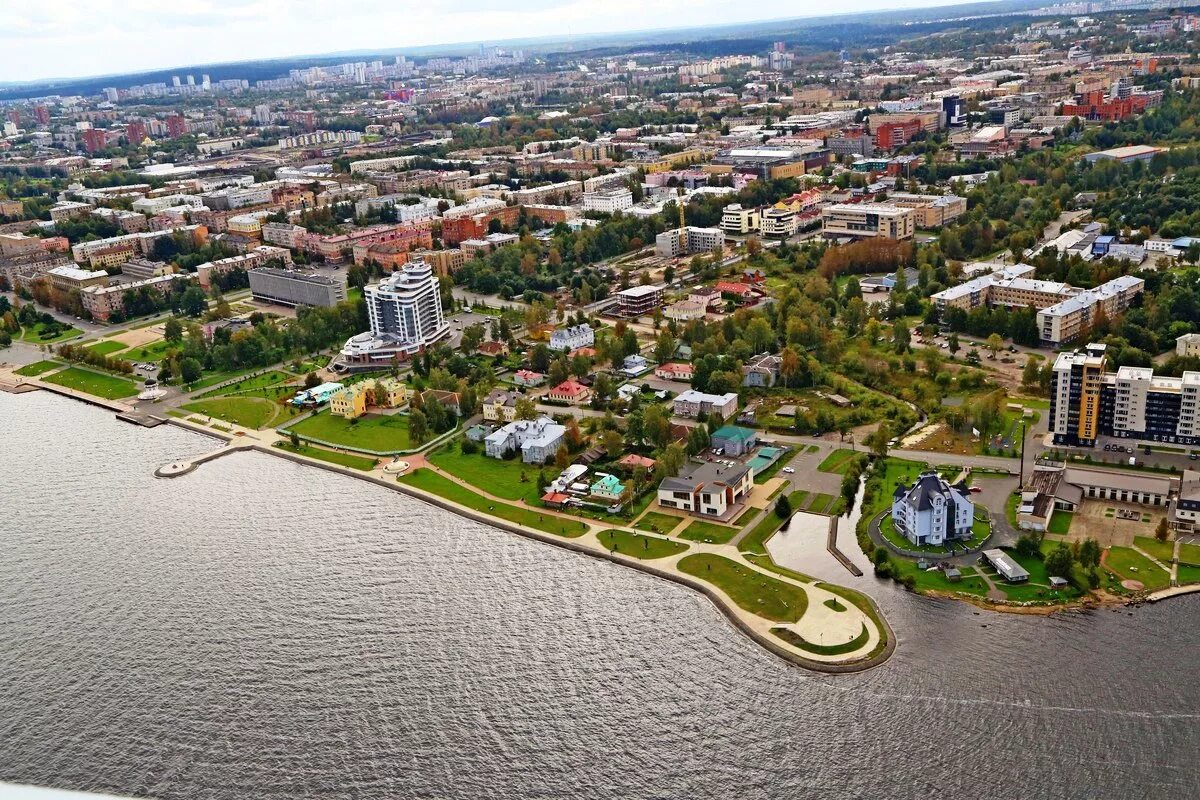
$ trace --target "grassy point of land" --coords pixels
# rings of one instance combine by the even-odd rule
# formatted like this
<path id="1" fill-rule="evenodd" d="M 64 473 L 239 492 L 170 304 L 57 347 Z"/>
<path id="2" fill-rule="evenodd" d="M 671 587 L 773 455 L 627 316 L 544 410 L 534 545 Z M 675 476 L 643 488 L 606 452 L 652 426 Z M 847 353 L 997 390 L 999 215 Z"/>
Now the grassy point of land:
<path id="1" fill-rule="evenodd" d="M 187 411 L 202 414 L 249 428 L 258 429 L 269 427 L 278 419 L 286 419 L 290 414 L 288 409 L 276 403 L 262 398 L 246 397 L 227 397 L 196 401 L 181 407 Z"/>
<path id="2" fill-rule="evenodd" d="M 588 531 L 586 524 L 490 500 L 428 469 L 418 469 L 413 472 L 399 477 L 400 482 L 426 491 L 485 514 L 509 521 L 515 524 L 574 539 Z"/>
<path id="3" fill-rule="evenodd" d="M 600 532 L 597 537 L 602 545 L 611 552 L 616 552 L 644 560 L 652 560 L 676 555 L 689 549 L 687 545 L 677 541 L 672 541 L 625 531 L 610 529 Z"/>
<path id="4" fill-rule="evenodd" d="M 818 466 L 818 470 L 823 472 L 839 474 L 845 474 L 847 469 L 854 459 L 859 454 L 852 450 L 846 449 L 836 449 L 829 453 Z"/>
<path id="5" fill-rule="evenodd" d="M 43 378 L 47 382 L 52 383 L 105 399 L 119 399 L 135 396 L 138 392 L 138 386 L 130 380 L 109 374 L 96 372 L 78 367 L 70 367 L 66 369 Z"/>
<path id="6" fill-rule="evenodd" d="M 680 570 L 717 586 L 740 607 L 751 613 L 769 620 L 781 622 L 794 622 L 800 619 L 807 609 L 808 599 L 806 592 L 800 587 L 769 577 L 725 557 L 704 553 L 688 555 L 677 563 Z"/>
<path id="7" fill-rule="evenodd" d="M 1145 556 L 1131 548 L 1114 546 L 1109 548 L 1105 556 L 1104 565 L 1123 580 L 1133 580 L 1141 582 L 1147 591 L 1154 591 L 1165 588 L 1169 585 L 1169 573 L 1158 566 Z"/>
<path id="8" fill-rule="evenodd" d="M 14 370 L 14 373 L 26 377 L 34 377 L 59 368 L 64 365 L 60 362 L 49 360 L 40 360 L 42 361 L 33 362 Z"/>

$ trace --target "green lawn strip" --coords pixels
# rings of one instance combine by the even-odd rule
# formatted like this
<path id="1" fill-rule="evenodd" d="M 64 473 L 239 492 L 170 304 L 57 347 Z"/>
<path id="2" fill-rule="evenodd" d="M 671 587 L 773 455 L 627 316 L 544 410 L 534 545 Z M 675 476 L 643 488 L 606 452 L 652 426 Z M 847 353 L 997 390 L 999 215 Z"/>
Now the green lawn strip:
<path id="1" fill-rule="evenodd" d="M 222 395 L 234 394 L 250 390 L 267 388 L 295 379 L 295 377 L 289 373 L 278 370 L 272 370 L 264 373 L 245 378 L 227 386 L 212 390 L 199 395 L 199 399 Z"/>
<path id="2" fill-rule="evenodd" d="M 680 524 L 681 518 L 656 512 L 649 512 L 638 521 L 633 527 L 640 530 L 664 534 L 668 533 Z"/>
<path id="3" fill-rule="evenodd" d="M 818 445 L 809 445 L 805 448 L 805 452 L 810 453 L 814 453 L 819 452 L 820 448 Z"/>
<path id="4" fill-rule="evenodd" d="M 877 644 L 868 655 L 868 657 L 874 656 L 883 650 L 888 641 L 887 629 L 874 605 L 868 597 L 860 592 L 843 586 L 823 582 L 815 585 L 846 600 L 856 607 L 874 623 L 879 635 Z"/>
<path id="5" fill-rule="evenodd" d="M 193 392 L 216 385 L 216 384 L 242 376 L 249 372 L 253 371 L 254 367 L 236 370 L 226 371 L 216 371 L 207 373 L 198 380 L 183 387 L 186 392 Z"/>
<path id="6" fill-rule="evenodd" d="M 769 466 L 764 470 L 754 476 L 754 482 L 758 484 L 763 483 L 777 475 L 779 471 L 800 454 L 801 449 L 797 448 L 788 451 L 781 455 L 777 461 Z"/>
<path id="7" fill-rule="evenodd" d="M 542 494 L 538 489 L 538 474 L 545 469 L 542 465 L 525 463 L 518 458 L 510 460 L 492 458 L 481 452 L 473 454 L 463 454 L 455 441 L 448 445 L 441 447 L 427 457 L 431 463 L 467 482 L 493 495 L 512 500 L 524 499 L 527 503 L 539 505 Z M 547 473 L 547 478 L 554 478 L 558 470 L 552 466 Z"/>
<path id="8" fill-rule="evenodd" d="M 676 555 L 689 549 L 687 545 L 677 541 L 663 539 L 625 531 L 610 529 L 599 533 L 597 537 L 603 546 L 611 552 L 616 552 L 644 560 L 651 560 Z"/>
<path id="9" fill-rule="evenodd" d="M 816 513 L 824 514 L 829 513 L 831 508 L 835 505 L 837 498 L 832 495 L 821 493 L 812 493 L 808 499 L 808 504 L 806 510 Z"/>
<path id="10" fill-rule="evenodd" d="M 1200 583 L 1200 566 L 1180 564 L 1177 569 L 1177 579 L 1179 585 L 1185 585 L 1189 584 Z"/>
<path id="11" fill-rule="evenodd" d="M 327 450 L 303 444 L 296 448 L 289 442 L 277 442 L 274 446 L 286 451 L 328 462 L 364 471 L 369 471 L 373 469 L 376 463 L 375 459 Z"/>
<path id="12" fill-rule="evenodd" d="M 823 605 L 836 612 L 844 612 L 847 607 L 836 598 L 831 598 L 824 601 Z"/>
<path id="13" fill-rule="evenodd" d="M 804 583 L 813 583 L 814 579 L 812 577 L 788 568 L 780 566 L 773 561 L 769 554 L 762 554 L 748 553 L 743 556 L 747 561 L 768 570 Z"/>
<path id="14" fill-rule="evenodd" d="M 727 542 L 739 532 L 739 528 L 709 522 L 702 520 L 694 520 L 679 534 L 679 538 L 700 542 L 723 544 Z"/>
<path id="15" fill-rule="evenodd" d="M 981 577 L 964 577 L 956 582 L 950 581 L 940 569 L 921 570 L 913 559 L 892 555 L 891 564 L 901 578 L 907 575 L 912 575 L 917 591 L 936 591 L 946 593 L 955 593 L 983 597 L 987 595 L 987 585 Z"/>
<path id="16" fill-rule="evenodd" d="M 1144 556 L 1131 548 L 1123 547 L 1110 547 L 1105 557 L 1104 563 L 1109 569 L 1117 574 L 1124 580 L 1135 580 L 1141 582 L 1147 591 L 1152 591 L 1165 588 L 1169 585 L 1169 574 Z"/>
<path id="17" fill-rule="evenodd" d="M 1174 542 L 1170 541 L 1160 542 L 1153 537 L 1135 536 L 1133 542 L 1135 546 L 1166 564 L 1170 564 L 1174 557 Z"/>
<path id="18" fill-rule="evenodd" d="M 680 570 L 715 585 L 740 607 L 749 612 L 765 619 L 781 622 L 794 622 L 800 619 L 806 610 L 808 601 L 807 595 L 802 588 L 767 576 L 724 557 L 705 553 L 687 555 L 677 563 Z"/>
<path id="19" fill-rule="evenodd" d="M 86 346 L 87 351 L 100 355 L 110 355 L 119 351 L 126 349 L 127 345 L 118 341 L 110 340 L 98 342 L 94 344 Z"/>
<path id="20" fill-rule="evenodd" d="M 1200 545 L 1190 544 L 1180 544 L 1179 562 L 1197 566 L 1200 566 Z"/>
<path id="21" fill-rule="evenodd" d="M 54 344 L 81 335 L 82 331 L 74 327 L 69 327 L 53 336 L 43 337 L 45 327 L 41 322 L 23 328 L 20 335 L 20 339 L 28 343 L 39 344 Z"/>
<path id="22" fill-rule="evenodd" d="M 58 368 L 64 365 L 60 362 L 49 360 L 41 360 L 26 365 L 14 370 L 15 374 L 27 377 L 34 377 Z"/>
<path id="23" fill-rule="evenodd" d="M 847 468 L 853 459 L 857 454 L 855 451 L 847 449 L 837 449 L 830 452 L 817 467 L 818 471 L 839 474 L 844 474 Z"/>
<path id="24" fill-rule="evenodd" d="M 232 397 L 196 401 L 182 406 L 185 410 L 219 419 L 249 428 L 261 429 L 267 426 L 276 415 L 275 404 L 262 398 Z"/>
<path id="25" fill-rule="evenodd" d="M 733 524 L 740 529 L 744 527 L 762 510 L 754 507 L 749 507 L 739 515 Z"/>
<path id="26" fill-rule="evenodd" d="M 573 538 L 583 535 L 589 528 L 583 523 L 543 514 L 533 510 L 520 508 L 489 500 L 439 474 L 427 469 L 418 469 L 399 478 L 400 482 L 428 491 L 439 496 L 475 510 L 523 526 L 533 528 L 552 534 Z"/>
<path id="27" fill-rule="evenodd" d="M 130 349 L 122 355 L 123 359 L 136 362 L 157 362 L 162 360 L 170 349 L 182 349 L 182 342 L 169 342 L 164 339 L 144 345 Z"/>
<path id="28" fill-rule="evenodd" d="M 864 622 L 859 634 L 855 638 L 848 642 L 835 645 L 825 645 L 809 642 L 793 630 L 785 628 L 772 628 L 772 633 L 779 638 L 797 648 L 817 655 L 837 655 L 856 651 L 864 645 L 869 637 L 869 631 Z"/>
<path id="29" fill-rule="evenodd" d="M 120 399 L 136 395 L 138 391 L 137 385 L 129 380 L 112 375 L 96 372 L 78 367 L 70 367 L 66 369 L 43 378 L 47 382 L 52 383 L 106 399 Z"/>
<path id="30" fill-rule="evenodd" d="M 316 413 L 290 426 L 287 432 L 294 432 L 302 438 L 310 438 L 346 448 L 382 452 L 398 451 L 411 449 L 413 445 L 409 436 L 408 417 L 400 414 L 386 415 L 367 414 L 354 420 L 335 415 L 327 409 Z M 481 472 L 487 467 L 476 462 L 497 460 L 475 455 L 471 469 L 461 472 L 434 461 L 440 466 L 472 483 L 477 483 L 472 477 L 480 473 L 471 471 L 477 467 Z M 499 494 L 488 481 L 480 486 L 495 494 Z M 535 472 L 529 478 L 530 482 L 536 476 Z"/>
<path id="31" fill-rule="evenodd" d="M 785 520 L 780 518 L 773 510 L 769 510 L 767 514 L 738 544 L 739 551 L 750 553 L 767 554 L 766 543 L 783 525 Z"/>

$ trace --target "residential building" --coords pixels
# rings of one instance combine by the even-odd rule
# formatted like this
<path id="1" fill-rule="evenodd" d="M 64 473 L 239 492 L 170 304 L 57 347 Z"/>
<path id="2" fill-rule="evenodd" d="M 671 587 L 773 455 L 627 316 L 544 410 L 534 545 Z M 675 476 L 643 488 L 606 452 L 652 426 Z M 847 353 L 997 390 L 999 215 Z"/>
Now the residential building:
<path id="1" fill-rule="evenodd" d="M 595 334 L 590 325 L 584 323 L 579 325 L 556 329 L 550 334 L 549 349 L 556 351 L 570 351 L 585 347 L 592 347 L 595 342 Z"/>
<path id="2" fill-rule="evenodd" d="M 127 293 L 143 290 L 162 297 L 174 288 L 176 280 L 186 280 L 182 275 L 171 274 L 131 283 L 113 286 L 94 285 L 81 290 L 82 307 L 97 321 L 106 322 L 115 317 L 124 316 L 125 311 L 124 299 Z"/>
<path id="3" fill-rule="evenodd" d="M 253 299 L 264 302 L 295 307 L 300 305 L 331 307 L 346 299 L 346 285 L 341 279 L 313 271 L 267 267 L 260 267 L 247 271 Z"/>
<path id="4" fill-rule="evenodd" d="M 543 416 L 533 420 L 519 420 L 508 423 L 484 438 L 486 456 L 494 458 L 503 458 L 510 452 L 519 452 L 525 463 L 542 464 L 553 459 L 563 445 L 566 429 L 563 425 L 558 424 L 548 417 Z"/>
<path id="5" fill-rule="evenodd" d="M 215 276 L 227 274 L 239 269 L 249 272 L 256 268 L 267 265 L 274 260 L 287 267 L 292 264 L 291 251 L 285 248 L 263 245 L 241 255 L 233 256 L 199 265 L 196 269 L 197 278 L 201 288 L 209 289 Z"/>
<path id="6" fill-rule="evenodd" d="M 697 418 L 702 415 L 710 417 L 715 415 L 722 420 L 728 419 L 737 411 L 738 395 L 732 392 L 719 395 L 704 393 L 690 389 L 679 394 L 673 401 L 673 412 L 676 416 L 692 418 Z"/>
<path id="7" fill-rule="evenodd" d="M 485 420 L 511 422 L 516 419 L 516 403 L 524 396 L 517 392 L 494 389 L 482 402 L 482 415 Z"/>
<path id="8" fill-rule="evenodd" d="M 670 362 L 656 366 L 654 373 L 656 377 L 665 380 L 682 381 L 686 381 L 690 382 L 694 373 L 694 368 L 690 363 Z"/>
<path id="9" fill-rule="evenodd" d="M 967 198 L 951 194 L 941 195 L 925 195 L 892 192 L 888 194 L 888 204 L 904 208 L 911 208 L 914 212 L 914 223 L 917 228 L 928 229 L 941 227 L 956 219 L 967 211 Z"/>
<path id="10" fill-rule="evenodd" d="M 513 385 L 520 386 L 526 388 L 533 388 L 539 386 L 545 382 L 545 375 L 526 369 L 516 370 L 513 376 Z"/>
<path id="11" fill-rule="evenodd" d="M 862 203 L 858 204 L 835 204 L 821 210 L 822 234 L 828 238 L 847 237 L 856 239 L 881 237 L 893 240 L 911 239 L 915 231 L 915 216 L 912 209 L 882 203 Z"/>
<path id="12" fill-rule="evenodd" d="M 589 400 L 591 396 L 591 389 L 573 378 L 569 378 L 547 392 L 546 399 L 551 402 L 558 402 L 573 405 L 581 405 Z"/>
<path id="13" fill-rule="evenodd" d="M 663 316 L 668 319 L 683 322 L 704 318 L 706 313 L 706 307 L 698 303 L 687 300 L 680 300 L 665 307 L 663 311 Z"/>
<path id="14" fill-rule="evenodd" d="M 616 501 L 620 499 L 625 489 L 624 484 L 615 475 L 609 474 L 602 474 L 589 488 L 589 492 L 592 496 L 611 501 Z"/>
<path id="15" fill-rule="evenodd" d="M 590 211 L 602 213 L 613 213 L 634 207 L 632 191 L 627 188 L 614 189 L 582 194 L 582 207 L 585 212 Z"/>
<path id="16" fill-rule="evenodd" d="M 738 457 L 749 453 L 757 443 L 757 432 L 753 429 L 732 425 L 724 425 L 711 435 L 710 445 L 713 450 L 720 450 L 724 455 Z"/>
<path id="17" fill-rule="evenodd" d="M 724 521 L 732 519 L 741 512 L 747 497 L 753 489 L 753 476 L 749 467 L 743 464 L 729 466 L 719 462 L 690 462 L 685 465 L 678 476 L 665 478 L 660 482 L 657 492 L 657 501 L 660 506 L 685 511 L 699 516 L 714 518 Z"/>
<path id="18" fill-rule="evenodd" d="M 650 314 L 662 305 L 665 286 L 649 284 L 630 287 L 617 293 L 617 313 L 622 316 L 629 317 L 636 317 Z"/>
<path id="19" fill-rule="evenodd" d="M 742 369 L 743 375 L 743 387 L 757 387 L 766 388 L 773 387 L 778 380 L 782 358 L 776 355 L 765 353 L 754 356 Z"/>
<path id="20" fill-rule="evenodd" d="M 1200 333 L 1190 333 L 1178 337 L 1176 341 L 1176 355 L 1182 357 L 1190 357 L 1188 358 L 1200 357 Z"/>
<path id="21" fill-rule="evenodd" d="M 660 257 L 669 258 L 698 253 L 709 253 L 724 246 L 725 232 L 720 228 L 703 228 L 686 225 L 684 228 L 665 231 L 656 236 L 656 252 Z"/>
<path id="22" fill-rule="evenodd" d="M 1044 346 L 1057 347 L 1085 338 L 1099 319 L 1113 320 L 1125 312 L 1144 289 L 1144 279 L 1125 274 L 1092 289 L 1082 291 L 1052 306 L 1047 307 L 1038 312 L 1037 321 L 1040 338 Z"/>
<path id="23" fill-rule="evenodd" d="M 110 281 L 109 275 L 103 270 L 91 270 L 81 269 L 72 265 L 68 266 L 64 265 L 49 269 L 44 274 L 51 286 L 64 291 L 80 291 L 95 286 L 106 287 Z"/>
<path id="24" fill-rule="evenodd" d="M 970 538 L 974 521 L 974 505 L 970 498 L 969 489 L 965 483 L 951 485 L 934 471 L 921 473 L 912 486 L 897 485 L 893 493 L 892 520 L 896 531 L 918 546 L 930 545 L 939 546 L 955 540 Z"/>
<path id="25" fill-rule="evenodd" d="M 408 358 L 448 335 L 450 330 L 443 313 L 438 279 L 429 265 L 420 261 L 412 261 L 377 284 L 368 285 L 363 291 L 371 330 L 350 338 L 341 352 L 342 361 L 356 365 L 387 364 L 394 358 Z"/>
<path id="26" fill-rule="evenodd" d="M 1083 350 L 1060 354 L 1055 361 L 1051 388 L 1048 427 L 1055 443 L 1073 446 L 1093 446 L 1101 431 L 1101 390 L 1105 376 L 1105 345 L 1092 344 Z M 1111 428 L 1111 412 L 1107 428 Z"/>

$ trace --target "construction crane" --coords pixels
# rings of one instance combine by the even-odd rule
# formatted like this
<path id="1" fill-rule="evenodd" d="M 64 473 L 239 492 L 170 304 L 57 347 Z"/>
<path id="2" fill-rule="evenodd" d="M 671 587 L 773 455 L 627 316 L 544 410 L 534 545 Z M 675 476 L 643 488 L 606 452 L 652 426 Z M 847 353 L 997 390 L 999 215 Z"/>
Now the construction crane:
<path id="1" fill-rule="evenodd" d="M 684 189 L 679 187 L 677 197 L 677 206 L 679 221 L 679 253 L 686 253 L 688 249 L 688 241 L 687 232 L 685 226 L 685 214 Z"/>

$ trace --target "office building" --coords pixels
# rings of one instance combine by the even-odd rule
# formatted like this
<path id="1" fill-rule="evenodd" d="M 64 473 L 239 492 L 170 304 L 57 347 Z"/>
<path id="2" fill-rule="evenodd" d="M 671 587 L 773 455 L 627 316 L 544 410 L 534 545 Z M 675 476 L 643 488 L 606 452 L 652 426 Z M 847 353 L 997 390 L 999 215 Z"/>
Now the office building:
<path id="1" fill-rule="evenodd" d="M 633 204 L 632 192 L 627 187 L 603 191 L 587 193 L 582 196 L 582 207 L 584 211 L 591 211 L 603 213 L 613 213 L 631 208 Z"/>
<path id="2" fill-rule="evenodd" d="M 758 208 L 744 208 L 739 204 L 734 203 L 726 206 L 723 210 L 720 226 L 721 230 L 727 234 L 738 235 L 744 235 L 758 231 L 761 223 L 760 214 Z"/>
<path id="3" fill-rule="evenodd" d="M 570 351 L 585 347 L 592 347 L 595 342 L 595 334 L 590 325 L 584 323 L 579 325 L 556 329 L 550 333 L 549 348 L 555 351 Z"/>
<path id="4" fill-rule="evenodd" d="M 911 239 L 915 233 L 914 210 L 893 205 L 874 203 L 857 204 L 836 204 L 824 208 L 821 213 L 823 237 L 830 238 L 847 237 L 857 239 L 882 237 L 893 240 Z"/>
<path id="5" fill-rule="evenodd" d="M 340 280 L 314 271 L 293 270 L 270 267 L 261 267 L 247 271 L 253 299 L 264 302 L 295 307 L 303 305 L 330 307 L 346 299 L 346 284 Z"/>
<path id="6" fill-rule="evenodd" d="M 345 363 L 358 365 L 387 364 L 394 358 L 406 359 L 420 352 L 433 343 L 449 335 L 450 331 L 443 312 L 438 279 L 429 265 L 422 261 L 410 261 L 399 271 L 393 273 L 377 284 L 368 285 L 363 291 L 371 330 L 350 338 L 340 353 Z"/>

